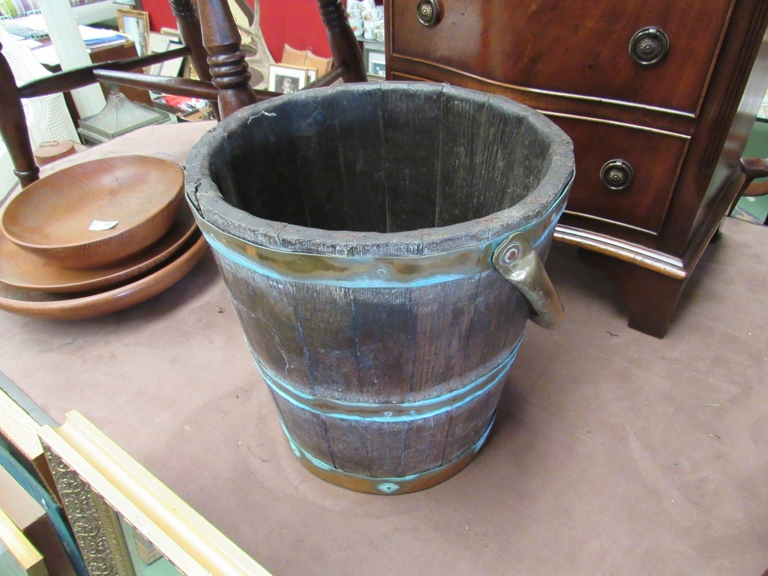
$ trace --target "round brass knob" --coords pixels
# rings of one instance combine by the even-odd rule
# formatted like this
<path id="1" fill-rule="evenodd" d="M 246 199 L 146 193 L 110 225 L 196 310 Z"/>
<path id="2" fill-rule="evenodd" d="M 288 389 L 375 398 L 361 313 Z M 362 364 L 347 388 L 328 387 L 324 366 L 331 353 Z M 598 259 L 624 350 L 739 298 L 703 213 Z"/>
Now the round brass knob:
<path id="1" fill-rule="evenodd" d="M 668 36 L 662 29 L 655 27 L 646 27 L 635 33 L 629 44 L 629 53 L 633 60 L 638 64 L 648 66 L 656 64 L 665 59 L 670 49 L 670 41 Z"/>
<path id="2" fill-rule="evenodd" d="M 417 5 L 417 13 L 419 21 L 421 24 L 427 27 L 432 27 L 438 24 L 441 14 L 440 6 L 438 0 L 420 0 Z"/>
<path id="3" fill-rule="evenodd" d="M 628 162 L 620 159 L 615 159 L 607 162 L 603 165 L 600 171 L 600 179 L 606 187 L 612 190 L 624 190 L 631 186 L 634 179 L 634 170 Z"/>

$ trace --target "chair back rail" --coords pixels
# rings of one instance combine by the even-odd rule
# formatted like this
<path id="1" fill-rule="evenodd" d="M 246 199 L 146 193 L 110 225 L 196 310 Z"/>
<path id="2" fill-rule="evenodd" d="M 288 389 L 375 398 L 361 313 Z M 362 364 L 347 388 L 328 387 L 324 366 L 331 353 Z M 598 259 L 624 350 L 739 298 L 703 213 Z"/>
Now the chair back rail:
<path id="1" fill-rule="evenodd" d="M 119 71 L 128 71 L 137 70 L 158 63 L 189 55 L 191 50 L 186 46 L 170 51 L 122 60 L 109 61 L 80 68 L 55 73 L 49 76 L 32 81 L 18 87 L 19 97 L 23 99 L 53 94 L 76 89 L 98 82 L 99 80 L 94 73 L 96 70 Z"/>

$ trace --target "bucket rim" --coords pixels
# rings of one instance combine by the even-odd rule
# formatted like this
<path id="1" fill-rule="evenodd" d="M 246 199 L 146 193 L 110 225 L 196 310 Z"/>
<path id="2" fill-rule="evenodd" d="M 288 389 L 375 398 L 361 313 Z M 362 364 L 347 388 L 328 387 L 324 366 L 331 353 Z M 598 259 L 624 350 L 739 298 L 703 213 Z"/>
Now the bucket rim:
<path id="1" fill-rule="evenodd" d="M 559 127 L 538 111 L 506 97 L 448 85 L 419 82 L 380 82 L 343 85 L 302 91 L 263 101 L 240 109 L 204 135 L 193 148 L 187 160 L 186 198 L 200 218 L 242 240 L 256 245 L 291 252 L 343 256 L 413 256 L 439 253 L 470 244 L 485 242 L 520 229 L 542 217 L 567 191 L 575 173 L 572 141 Z M 289 99 L 305 99 L 329 96 L 338 91 L 363 93 L 372 90 L 406 90 L 410 92 L 430 92 L 445 97 L 468 99 L 498 107 L 524 117 L 550 142 L 550 164 L 534 189 L 522 200 L 513 206 L 481 217 L 450 225 L 397 232 L 363 232 L 314 228 L 261 218 L 228 203 L 212 180 L 209 162 L 210 151 L 225 140 L 227 135 L 252 118 L 262 115 L 268 116 Z"/>

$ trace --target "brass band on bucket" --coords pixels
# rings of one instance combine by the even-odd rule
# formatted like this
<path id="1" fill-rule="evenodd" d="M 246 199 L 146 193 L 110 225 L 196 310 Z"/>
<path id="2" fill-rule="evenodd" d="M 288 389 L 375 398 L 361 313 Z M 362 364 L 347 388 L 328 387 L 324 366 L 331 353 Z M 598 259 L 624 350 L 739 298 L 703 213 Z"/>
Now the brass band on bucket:
<path id="1" fill-rule="evenodd" d="M 277 394 L 300 409 L 311 411 L 326 417 L 356 420 L 388 422 L 400 422 L 427 418 L 458 407 L 487 392 L 505 377 L 516 356 L 522 341 L 523 331 L 510 354 L 494 368 L 485 374 L 461 388 L 442 395 L 414 402 L 388 403 L 360 402 L 344 401 L 326 397 L 312 396 L 297 390 L 276 376 L 261 363 L 251 348 L 257 367 L 267 385 Z"/>
<path id="2" fill-rule="evenodd" d="M 369 257 L 314 254 L 290 251 L 253 244 L 231 234 L 206 221 L 193 205 L 192 210 L 198 225 L 212 248 L 227 259 L 263 275 L 283 280 L 310 282 L 321 284 L 363 288 L 425 285 L 453 280 L 493 269 L 492 259 L 494 250 L 508 234 L 477 244 L 435 254 L 389 257 L 383 256 Z M 538 219 L 520 230 L 534 247 L 544 239 L 549 238 L 564 208 L 570 181 L 556 202 Z"/>
<path id="3" fill-rule="evenodd" d="M 496 417 L 495 411 L 489 424 L 477 442 L 450 462 L 430 470 L 402 477 L 382 478 L 377 478 L 348 473 L 331 466 L 309 454 L 298 445 L 288 431 L 281 417 L 280 422 L 284 432 L 293 452 L 303 466 L 316 476 L 330 483 L 349 489 L 370 494 L 391 495 L 412 493 L 432 487 L 452 477 L 465 468 L 475 457 L 487 439 Z"/>

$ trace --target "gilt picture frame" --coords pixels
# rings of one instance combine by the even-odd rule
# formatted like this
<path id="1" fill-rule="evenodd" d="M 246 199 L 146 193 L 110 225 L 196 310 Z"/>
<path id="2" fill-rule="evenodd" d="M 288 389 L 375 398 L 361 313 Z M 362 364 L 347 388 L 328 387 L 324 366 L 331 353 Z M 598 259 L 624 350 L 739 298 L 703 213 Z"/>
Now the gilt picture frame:
<path id="1" fill-rule="evenodd" d="M 122 8 L 118 8 L 116 12 L 119 31 L 127 35 L 134 43 L 138 56 L 143 56 L 149 54 L 149 36 L 150 30 L 149 17 L 149 13 L 144 11 Z"/>

